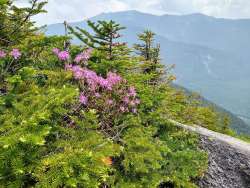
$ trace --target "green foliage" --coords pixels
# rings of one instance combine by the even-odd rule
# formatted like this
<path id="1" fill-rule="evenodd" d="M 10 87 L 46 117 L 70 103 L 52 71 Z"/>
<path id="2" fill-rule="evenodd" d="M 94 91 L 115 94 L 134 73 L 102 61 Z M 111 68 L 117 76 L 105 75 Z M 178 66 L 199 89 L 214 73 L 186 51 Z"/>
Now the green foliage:
<path id="1" fill-rule="evenodd" d="M 15 48 L 20 50 L 21 54 L 21 58 L 13 59 L 13 57 L 9 57 L 4 59 L 0 57 L 0 89 L 5 91 L 5 79 L 7 76 L 15 74 L 19 69 L 32 63 L 37 65 L 41 62 L 41 58 L 47 57 L 46 55 L 41 57 L 51 44 L 56 45 L 55 40 L 51 37 L 46 37 L 41 34 L 38 34 L 39 30 L 40 29 L 35 26 L 35 22 L 31 21 L 33 17 L 41 13 L 47 12 L 43 8 L 47 1 L 30 0 L 30 7 L 17 7 L 12 0 L 9 1 L 1 1 L 0 8 L 0 51 L 4 51 L 9 54 L 11 50 Z M 59 37 L 54 37 L 55 38 L 61 38 Z"/>
<path id="2" fill-rule="evenodd" d="M 154 41 L 155 33 L 149 30 L 145 30 L 143 33 L 138 35 L 138 39 L 143 43 L 141 44 L 135 44 L 134 46 L 134 50 L 135 48 L 137 54 L 142 58 L 142 65 L 141 65 L 143 73 L 148 74 L 152 74 L 153 76 L 152 80 L 149 81 L 154 83 L 159 81 L 164 73 L 164 67 L 160 62 L 160 46 L 158 43 L 155 47 Z"/>
<path id="3" fill-rule="evenodd" d="M 52 187 L 80 185 L 84 187 L 95 187 L 100 184 L 108 177 L 109 170 L 107 166 L 102 162 L 102 158 L 109 156 L 115 156 L 118 152 L 120 148 L 107 139 L 105 141 L 101 134 L 87 128 L 94 128 L 96 126 L 96 116 L 89 114 L 85 115 L 85 119 L 81 120 L 76 117 L 71 117 L 79 123 L 77 129 L 68 126 L 64 119 L 65 115 L 69 112 L 68 106 L 75 102 L 78 89 L 71 84 L 71 75 L 64 72 L 55 72 L 47 71 L 39 72 L 29 68 L 23 68 L 19 74 L 9 79 L 10 87 L 11 92 L 1 99 L 1 126 L 0 130 L 1 136 L 0 143 L 1 157 L 0 169 L 1 185 L 19 187 L 25 187 L 34 185 L 44 187 L 51 185 Z"/>
<path id="4" fill-rule="evenodd" d="M 134 46 L 135 50 L 137 50 L 139 55 L 143 57 L 147 61 L 151 61 L 154 57 L 155 54 L 153 53 L 159 48 L 154 48 L 153 45 L 155 35 L 156 34 L 149 30 L 145 30 L 143 33 L 138 35 L 138 39 L 144 43 L 142 44 L 135 44 Z"/>
<path id="5" fill-rule="evenodd" d="M 30 3 L 30 7 L 25 7 L 21 8 L 14 5 L 12 1 L 1 1 L 0 6 L 0 48 L 8 48 L 8 47 L 20 44 L 25 39 L 35 34 L 35 32 L 38 29 L 34 26 L 34 22 L 30 20 L 33 17 L 41 13 L 47 12 L 43 10 L 43 8 L 46 3 L 45 1 L 40 2 L 37 0 L 31 0 Z"/>
<path id="6" fill-rule="evenodd" d="M 218 112 L 212 107 L 204 106 L 201 99 L 196 95 L 186 95 L 183 90 L 179 90 L 168 86 L 167 91 L 167 97 L 163 99 L 162 105 L 169 108 L 162 108 L 163 111 L 159 112 L 171 119 L 177 120 L 177 121 L 191 125 L 193 124 L 197 125 L 219 132 L 231 135 L 233 132 L 229 127 L 229 120 L 227 116 Z"/>
<path id="7" fill-rule="evenodd" d="M 189 133 L 171 125 L 172 124 L 161 125 L 161 127 L 159 130 L 159 135 L 160 139 L 164 141 L 164 144 L 168 145 L 171 152 L 168 153 L 166 157 L 168 160 L 163 162 L 163 170 L 164 174 L 168 175 L 168 183 L 174 187 L 195 187 L 195 185 L 191 183 L 194 179 L 201 176 L 207 168 L 207 154 L 204 152 L 202 152 L 197 148 L 198 142 L 197 136 Z"/>
<path id="8" fill-rule="evenodd" d="M 34 67 L 40 69 L 44 69 L 49 70 L 47 69 L 53 70 L 59 68 L 57 67 L 63 68 L 64 64 L 56 59 L 53 54 L 52 51 L 53 48 L 57 48 L 63 46 L 64 42 L 68 40 L 69 39 L 68 37 L 60 36 L 46 36 L 43 34 L 36 34 L 38 35 L 28 37 L 24 40 L 23 40 L 22 44 L 18 46 L 23 53 L 24 51 L 23 57 L 24 55 L 22 62 L 18 61 L 25 66 L 31 65 Z"/>
<path id="9" fill-rule="evenodd" d="M 41 34 L 36 35 L 27 37 L 23 41 L 22 39 L 22 43 L 14 47 L 19 50 L 21 55 L 18 59 L 13 58 L 10 54 L 11 53 L 10 49 L 9 51 L 5 50 L 6 56 L 5 58 L 0 58 L 0 87 L 2 90 L 6 90 L 5 79 L 9 76 L 16 74 L 17 71 L 26 66 L 32 65 L 34 67 L 41 69 L 55 69 L 59 67 L 63 68 L 64 64 L 57 60 L 52 52 L 53 47 L 63 46 L 64 41 L 68 39 L 67 37 L 61 37 L 57 36 L 47 37 Z"/>
<path id="10" fill-rule="evenodd" d="M 126 127 L 122 134 L 120 143 L 115 143 L 97 131 L 99 119 L 94 111 L 81 111 L 82 116 L 72 115 L 70 106 L 75 103 L 79 93 L 77 86 L 72 85 L 72 75 L 64 71 L 38 71 L 32 68 L 23 68 L 18 74 L 8 79 L 9 94 L 1 98 L 0 121 L 2 125 L 0 129 L 1 159 L 0 168 L 1 184 L 7 187 L 25 187 L 29 186 L 46 187 L 58 187 L 62 186 L 73 187 L 95 187 L 107 185 L 118 187 L 156 187 L 161 183 L 165 181 L 177 182 L 183 177 L 181 185 L 190 184 L 189 176 L 182 177 L 182 171 L 191 168 L 181 160 L 182 156 L 195 161 L 193 176 L 202 174 L 203 169 L 201 164 L 205 162 L 205 158 L 197 149 L 194 142 L 187 135 L 186 140 L 181 140 L 183 131 L 179 130 L 179 138 L 175 140 L 175 144 L 184 144 L 182 148 L 171 147 L 169 136 L 157 136 L 159 131 L 170 135 L 170 132 L 160 131 L 158 124 L 165 124 L 157 114 L 152 115 L 153 112 L 149 112 L 149 108 L 156 107 L 161 103 L 149 104 L 142 108 L 138 116 L 131 115 L 124 117 L 123 123 Z M 171 174 L 173 166 L 179 160 L 175 175 Z M 74 121 L 73 125 L 68 123 L 67 116 Z M 108 162 L 108 157 L 112 157 L 113 165 Z M 150 85 L 146 88 L 144 84 L 145 89 L 152 92 Z M 153 118 L 158 119 L 155 123 Z M 180 151 L 180 154 L 173 154 Z M 143 91 L 140 96 L 144 95 Z M 138 81 L 138 89 L 140 84 Z"/>
<path id="11" fill-rule="evenodd" d="M 89 27 L 93 30 L 95 34 L 93 35 L 92 35 L 87 31 L 76 26 L 76 30 L 69 26 L 69 28 L 72 34 L 73 34 L 85 44 L 90 47 L 99 49 L 99 50 L 104 52 L 106 57 L 110 60 L 114 60 L 112 59 L 119 57 L 118 55 L 121 55 L 121 52 L 128 51 L 125 47 L 125 44 L 120 43 L 116 41 L 122 36 L 118 33 L 122 30 L 126 28 L 125 27 L 121 27 L 120 24 L 118 24 L 113 21 L 112 20 L 108 22 L 106 21 L 98 21 L 98 23 L 97 24 L 89 20 L 87 22 Z"/>

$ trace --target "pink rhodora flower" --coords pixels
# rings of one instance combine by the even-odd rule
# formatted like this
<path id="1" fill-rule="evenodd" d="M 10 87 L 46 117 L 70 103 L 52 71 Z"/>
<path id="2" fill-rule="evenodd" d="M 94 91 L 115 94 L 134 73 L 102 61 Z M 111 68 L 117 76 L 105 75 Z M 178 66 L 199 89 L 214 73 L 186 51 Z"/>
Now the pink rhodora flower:
<path id="1" fill-rule="evenodd" d="M 95 97 L 100 98 L 101 97 L 100 93 L 95 93 Z"/>
<path id="2" fill-rule="evenodd" d="M 74 72 L 83 71 L 83 70 L 80 66 L 76 65 L 73 65 L 72 68 L 73 73 Z"/>
<path id="3" fill-rule="evenodd" d="M 75 57 L 74 62 L 79 63 L 82 61 L 82 54 L 79 54 Z"/>
<path id="4" fill-rule="evenodd" d="M 61 51 L 57 48 L 53 48 L 52 51 L 55 55 L 58 55 L 60 52 Z"/>
<path id="5" fill-rule="evenodd" d="M 72 66 L 71 71 L 72 69 L 73 74 L 75 79 L 82 79 L 83 77 L 83 69 L 79 66 Z"/>
<path id="6" fill-rule="evenodd" d="M 121 112 L 125 112 L 126 110 L 127 109 L 123 106 L 120 107 Z"/>
<path id="7" fill-rule="evenodd" d="M 4 51 L 0 50 L 0 58 L 5 58 L 6 57 L 6 53 Z"/>
<path id="8" fill-rule="evenodd" d="M 21 54 L 22 53 L 18 50 L 20 49 L 13 49 L 10 53 L 11 56 L 16 60 L 20 58 Z"/>
<path id="9" fill-rule="evenodd" d="M 121 76 L 119 76 L 119 75 L 115 73 L 109 72 L 107 76 L 107 79 L 108 81 L 112 86 L 117 84 L 121 82 L 122 80 Z"/>
<path id="10" fill-rule="evenodd" d="M 93 51 L 93 49 L 91 48 L 89 48 L 85 51 L 86 53 L 91 55 Z"/>
<path id="11" fill-rule="evenodd" d="M 85 93 L 81 93 L 79 99 L 80 103 L 86 105 L 87 105 L 88 101 L 88 98 L 83 94 Z"/>
<path id="12" fill-rule="evenodd" d="M 115 38 L 117 38 L 121 37 L 121 35 L 117 33 L 113 34 L 114 39 Z"/>
<path id="13" fill-rule="evenodd" d="M 113 100 L 109 99 L 107 102 L 108 105 L 111 105 L 115 102 Z"/>
<path id="14" fill-rule="evenodd" d="M 117 47 L 121 45 L 118 41 L 117 43 L 113 43 L 113 45 L 111 46 Z"/>
<path id="15" fill-rule="evenodd" d="M 98 76 L 97 76 L 96 72 L 93 71 L 85 68 L 84 70 L 83 68 L 83 76 L 89 81 L 97 81 L 98 80 Z"/>
<path id="16" fill-rule="evenodd" d="M 58 58 L 62 61 L 67 61 L 68 60 L 70 56 L 68 51 L 62 51 L 58 53 Z"/>
<path id="17" fill-rule="evenodd" d="M 95 74 L 97 73 L 88 69 L 83 69 L 83 79 L 85 79 L 87 84 L 88 84 L 91 90 L 94 91 L 96 90 L 98 83 L 99 78 L 97 74 Z"/>
<path id="18" fill-rule="evenodd" d="M 77 70 L 72 73 L 74 73 L 74 77 L 75 79 L 80 80 L 83 78 L 83 72 L 81 70 Z"/>
<path id="19" fill-rule="evenodd" d="M 112 86 L 107 79 L 105 79 L 101 77 L 99 77 L 98 82 L 101 87 L 108 90 L 112 90 Z"/>
<path id="20" fill-rule="evenodd" d="M 75 57 L 74 61 L 77 63 L 83 62 L 85 65 L 91 56 L 92 50 L 93 49 L 88 49 L 83 52 L 79 54 Z"/>
<path id="21" fill-rule="evenodd" d="M 65 64 L 65 70 L 68 71 L 72 70 L 73 65 L 71 64 Z"/>
<path id="22" fill-rule="evenodd" d="M 134 97 L 136 96 L 136 91 L 134 87 L 132 86 L 131 86 L 128 91 L 128 95 Z"/>
<path id="23" fill-rule="evenodd" d="M 127 104 L 129 104 L 130 101 L 128 96 L 126 96 L 123 98 L 123 102 Z"/>
<path id="24" fill-rule="evenodd" d="M 132 113 L 137 113 L 137 109 L 135 108 L 133 108 L 132 111 Z"/>
<path id="25" fill-rule="evenodd" d="M 136 105 L 140 104 L 140 100 L 139 99 L 135 99 L 135 104 L 138 104 Z"/>
<path id="26" fill-rule="evenodd" d="M 130 101 L 130 103 L 128 103 L 132 106 L 135 106 L 136 105 L 135 101 Z"/>
<path id="27" fill-rule="evenodd" d="M 90 59 L 93 49 L 90 48 L 86 50 L 82 53 L 83 61 L 88 61 Z"/>

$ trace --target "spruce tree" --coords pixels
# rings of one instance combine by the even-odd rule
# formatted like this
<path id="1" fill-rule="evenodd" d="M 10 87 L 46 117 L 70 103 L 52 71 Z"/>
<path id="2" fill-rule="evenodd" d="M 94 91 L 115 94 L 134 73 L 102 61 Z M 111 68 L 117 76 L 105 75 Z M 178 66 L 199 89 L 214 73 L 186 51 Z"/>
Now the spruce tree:
<path id="1" fill-rule="evenodd" d="M 153 45 L 155 33 L 149 30 L 145 30 L 144 32 L 138 35 L 138 39 L 143 42 L 141 43 L 143 44 L 135 44 L 134 47 L 137 52 L 140 56 L 144 57 L 145 60 L 148 61 L 152 60 L 153 50 L 154 52 Z"/>
<path id="2" fill-rule="evenodd" d="M 69 28 L 72 34 L 73 34 L 80 40 L 89 47 L 97 49 L 107 53 L 108 58 L 109 60 L 113 60 L 117 54 L 116 55 L 115 49 L 118 47 L 123 47 L 127 45 L 124 43 L 119 43 L 118 40 L 122 36 L 118 33 L 122 30 L 126 28 L 121 26 L 120 25 L 113 21 L 99 21 L 96 23 L 89 20 L 87 22 L 89 27 L 93 30 L 94 34 L 93 35 L 91 34 L 87 31 L 81 28 L 77 27 L 75 29 L 69 26 Z"/>
<path id="3" fill-rule="evenodd" d="M 164 72 L 163 65 L 161 65 L 160 58 L 160 45 L 158 44 L 155 45 L 154 42 L 155 33 L 149 30 L 145 30 L 144 32 L 138 35 L 138 39 L 143 43 L 133 45 L 136 52 L 142 59 L 143 65 L 142 63 L 143 72 L 146 74 L 152 74 L 152 78 L 153 77 L 151 81 L 156 82 L 158 82 Z"/>
<path id="4" fill-rule="evenodd" d="M 47 2 L 45 1 L 31 0 L 30 3 L 30 7 L 19 7 L 15 5 L 14 4 L 12 0 L 1 0 L 0 3 L 0 48 L 8 48 L 8 47 L 20 44 L 24 39 L 33 35 L 38 30 L 35 26 L 33 21 L 31 21 L 31 18 L 38 14 L 46 12 L 43 8 L 44 6 Z"/>

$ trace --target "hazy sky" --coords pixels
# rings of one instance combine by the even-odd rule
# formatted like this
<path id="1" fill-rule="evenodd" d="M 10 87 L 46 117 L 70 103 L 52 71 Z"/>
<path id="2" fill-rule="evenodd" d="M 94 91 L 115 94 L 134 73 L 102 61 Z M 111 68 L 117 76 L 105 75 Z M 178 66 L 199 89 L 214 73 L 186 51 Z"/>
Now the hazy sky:
<path id="1" fill-rule="evenodd" d="M 103 12 L 109 12 L 129 10 L 136 10 L 160 15 L 161 14 L 183 14 L 196 13 L 198 12 L 217 17 L 234 18 L 250 18 L 250 0 L 48 0 L 49 2 L 46 8 L 49 12 L 47 14 L 37 17 L 37 21 L 41 24 L 50 23 L 54 23 L 63 22 L 64 20 L 71 21 L 77 21 L 82 20 L 85 18 L 94 16 Z M 17 4 L 22 5 L 26 4 L 29 0 L 16 0 Z"/>

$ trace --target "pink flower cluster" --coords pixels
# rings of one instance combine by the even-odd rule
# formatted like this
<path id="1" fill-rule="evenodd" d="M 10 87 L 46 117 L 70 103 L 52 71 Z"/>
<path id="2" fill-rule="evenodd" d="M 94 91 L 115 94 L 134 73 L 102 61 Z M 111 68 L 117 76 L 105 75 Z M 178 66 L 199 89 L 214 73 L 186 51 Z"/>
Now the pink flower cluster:
<path id="1" fill-rule="evenodd" d="M 4 51 L 0 50 L 0 58 L 5 58 L 6 57 L 6 53 Z"/>
<path id="2" fill-rule="evenodd" d="M 118 43 L 113 43 L 113 45 L 111 46 L 117 47 L 121 46 L 125 46 L 126 44 L 127 43 L 122 43 L 116 42 Z"/>
<path id="3" fill-rule="evenodd" d="M 18 59 L 21 57 L 21 51 L 20 53 L 19 49 L 13 49 L 10 53 L 10 54 L 13 58 L 17 60 Z"/>
<path id="4" fill-rule="evenodd" d="M 97 110 L 100 114 L 104 113 L 105 115 L 109 114 L 109 116 L 113 118 L 120 114 L 130 112 L 137 113 L 137 107 L 140 103 L 140 101 L 137 97 L 136 91 L 134 87 L 128 87 L 126 81 L 119 75 L 110 71 L 105 78 L 101 76 L 97 75 L 97 73 L 85 67 L 79 66 L 81 64 L 86 66 L 88 61 L 91 57 L 92 49 L 87 49 L 75 57 L 74 62 L 65 64 L 65 70 L 73 73 L 74 78 L 78 81 L 80 90 L 79 102 L 82 108 L 83 107 Z M 61 61 L 65 61 L 70 59 L 70 54 L 66 51 L 61 51 L 57 48 L 53 48 L 53 52 Z"/>
<path id="5" fill-rule="evenodd" d="M 93 71 L 86 68 L 83 68 L 78 65 L 74 65 L 66 64 L 65 67 L 66 70 L 68 70 L 72 71 L 75 79 L 83 81 L 87 84 L 91 91 L 94 91 L 100 89 L 112 90 L 112 87 L 123 81 L 123 79 L 118 75 L 114 73 L 109 72 L 106 79 L 105 79 L 102 77 L 97 75 L 96 72 Z"/>
<path id="6" fill-rule="evenodd" d="M 111 72 L 108 73 L 106 78 L 97 75 L 97 73 L 93 71 L 86 68 L 83 68 L 78 65 L 74 65 L 66 64 L 65 69 L 72 72 L 75 79 L 82 85 L 84 89 L 81 93 L 79 98 L 79 102 L 83 105 L 90 108 L 95 109 L 103 109 L 105 112 L 105 109 L 110 110 L 110 113 L 123 113 L 130 112 L 137 113 L 137 107 L 140 103 L 140 101 L 137 97 L 137 94 L 135 88 L 126 86 L 126 81 L 119 75 L 115 73 Z M 104 105 L 99 107 L 98 105 Z"/>
<path id="7" fill-rule="evenodd" d="M 132 112 L 135 113 L 137 112 L 136 106 L 140 104 L 140 100 L 137 98 L 136 97 L 137 94 L 135 88 L 131 86 L 132 87 L 129 87 L 122 100 L 123 102 L 122 106 L 120 108 L 121 111 L 124 112 L 128 112 L 129 110 L 128 106 L 132 108 Z"/>
<path id="8" fill-rule="evenodd" d="M 58 59 L 62 61 L 66 61 L 69 60 L 70 56 L 69 52 L 67 51 L 61 51 L 57 48 L 55 48 L 52 50 L 55 55 L 57 55 Z"/>
<path id="9" fill-rule="evenodd" d="M 77 64 L 81 63 L 84 63 L 85 65 L 91 56 L 92 50 L 93 49 L 88 49 L 83 52 L 79 54 L 75 57 L 74 62 L 79 63 Z"/>
<path id="10" fill-rule="evenodd" d="M 81 93 L 79 98 L 79 102 L 82 104 L 87 105 L 88 99 L 84 94 L 85 93 Z"/>
<path id="11" fill-rule="evenodd" d="M 15 48 L 11 50 L 9 54 L 9 55 L 15 59 L 16 60 L 20 58 L 22 54 L 21 53 L 19 49 Z M 0 58 L 4 58 L 8 55 L 7 54 L 5 51 L 1 50 L 0 51 Z"/>
<path id="12" fill-rule="evenodd" d="M 111 36 L 114 38 L 120 38 L 122 36 L 120 34 L 116 33 Z"/>

